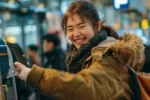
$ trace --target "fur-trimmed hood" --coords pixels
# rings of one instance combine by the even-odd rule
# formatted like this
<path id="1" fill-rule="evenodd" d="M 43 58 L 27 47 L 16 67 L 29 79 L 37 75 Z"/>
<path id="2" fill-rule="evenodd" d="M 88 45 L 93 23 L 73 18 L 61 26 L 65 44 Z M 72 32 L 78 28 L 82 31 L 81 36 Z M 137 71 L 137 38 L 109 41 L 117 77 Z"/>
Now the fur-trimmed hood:
<path id="1" fill-rule="evenodd" d="M 117 40 L 113 38 L 109 38 L 107 39 L 98 46 L 93 49 L 92 54 L 93 57 L 100 60 L 104 55 L 108 54 L 108 53 L 113 55 L 113 56 L 118 62 L 124 66 L 128 66 L 132 67 L 135 71 L 139 71 L 143 66 L 145 58 L 144 53 L 144 46 L 142 41 L 141 38 L 134 34 L 127 33 L 121 38 L 119 39 L 121 40 Z M 97 53 L 99 50 L 100 49 L 105 49 L 104 52 L 101 53 L 101 55 L 97 55 L 96 51 Z"/>

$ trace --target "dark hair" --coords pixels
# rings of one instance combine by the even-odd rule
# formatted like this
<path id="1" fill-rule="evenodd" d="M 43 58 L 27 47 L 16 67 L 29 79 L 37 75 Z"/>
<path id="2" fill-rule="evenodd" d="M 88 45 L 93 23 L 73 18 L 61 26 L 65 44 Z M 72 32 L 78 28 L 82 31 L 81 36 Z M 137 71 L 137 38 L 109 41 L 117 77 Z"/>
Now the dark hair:
<path id="1" fill-rule="evenodd" d="M 97 10 L 91 3 L 84 1 L 78 1 L 74 2 L 70 5 L 65 14 L 62 20 L 62 26 L 63 30 L 65 30 L 66 32 L 67 21 L 70 16 L 71 16 L 71 17 L 75 14 L 79 15 L 82 21 L 84 21 L 83 18 L 84 18 L 89 21 L 89 22 L 95 31 L 96 29 L 97 31 L 97 22 L 100 21 L 100 20 Z"/>
<path id="2" fill-rule="evenodd" d="M 44 36 L 43 39 L 44 40 L 48 41 L 46 42 L 50 42 L 54 43 L 55 47 L 56 46 L 60 45 L 60 41 L 59 37 L 55 34 L 48 34 Z"/>
<path id="3" fill-rule="evenodd" d="M 38 47 L 35 45 L 29 45 L 28 48 L 29 49 L 36 52 L 38 51 Z"/>

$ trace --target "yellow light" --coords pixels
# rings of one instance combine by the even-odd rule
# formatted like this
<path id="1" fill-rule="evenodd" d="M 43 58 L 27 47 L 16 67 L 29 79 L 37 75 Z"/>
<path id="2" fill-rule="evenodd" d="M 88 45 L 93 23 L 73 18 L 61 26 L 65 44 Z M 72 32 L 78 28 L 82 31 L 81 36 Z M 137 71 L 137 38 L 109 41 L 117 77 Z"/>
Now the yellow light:
<path id="1" fill-rule="evenodd" d="M 8 36 L 10 37 L 6 37 L 6 42 L 12 43 L 16 43 L 16 38 L 12 36 Z"/>
<path id="2" fill-rule="evenodd" d="M 142 28 L 146 30 L 147 28 L 148 30 L 149 25 L 148 24 L 148 20 L 147 19 L 143 19 L 141 23 Z"/>

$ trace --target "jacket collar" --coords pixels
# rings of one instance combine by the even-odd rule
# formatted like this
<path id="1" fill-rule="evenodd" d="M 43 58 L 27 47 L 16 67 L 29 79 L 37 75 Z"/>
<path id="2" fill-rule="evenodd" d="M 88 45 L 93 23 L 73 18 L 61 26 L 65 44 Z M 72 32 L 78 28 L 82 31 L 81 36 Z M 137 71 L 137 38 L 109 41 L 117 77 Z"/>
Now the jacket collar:
<path id="1" fill-rule="evenodd" d="M 102 60 L 104 55 L 109 54 L 107 53 L 111 53 L 114 58 L 115 59 L 121 64 L 124 66 L 128 66 L 132 67 L 135 71 L 139 71 L 143 66 L 145 58 L 144 53 L 144 46 L 142 41 L 141 38 L 133 34 L 128 34 L 130 33 L 126 34 L 121 38 L 119 39 L 121 40 L 116 40 L 112 38 L 111 39 L 109 38 L 108 40 L 108 38 L 104 41 L 100 43 L 97 47 L 93 48 L 92 51 L 91 55 L 94 59 L 98 60 Z M 90 58 L 86 59 L 89 60 L 89 59 Z"/>

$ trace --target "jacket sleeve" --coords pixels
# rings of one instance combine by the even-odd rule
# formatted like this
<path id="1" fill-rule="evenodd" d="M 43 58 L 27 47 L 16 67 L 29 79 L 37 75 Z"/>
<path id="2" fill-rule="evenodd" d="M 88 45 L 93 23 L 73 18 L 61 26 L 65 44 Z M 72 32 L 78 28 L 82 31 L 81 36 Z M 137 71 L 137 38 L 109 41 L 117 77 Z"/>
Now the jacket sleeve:
<path id="1" fill-rule="evenodd" d="M 117 92 L 119 88 L 116 88 L 115 89 L 116 85 L 109 81 L 111 80 L 110 78 L 105 72 L 102 67 L 99 66 L 97 66 L 101 64 L 94 64 L 89 68 L 85 69 L 80 72 L 76 74 L 71 74 L 66 72 L 60 71 L 53 69 L 49 69 L 51 68 L 44 69 L 40 67 L 34 65 L 28 76 L 26 81 L 29 86 L 39 89 L 41 92 L 50 97 L 61 100 L 103 100 L 107 100 L 104 98 L 107 97 L 109 94 L 106 93 Z M 110 82 L 111 84 L 112 89 L 108 88 L 109 86 L 110 88 Z M 106 90 L 108 92 L 100 91 L 102 90 Z M 95 67 L 92 67 L 93 66 Z M 119 84 L 118 86 L 119 87 Z M 104 96 L 105 94 L 105 97 Z M 86 98 L 88 99 L 85 99 Z"/>

